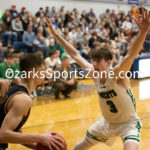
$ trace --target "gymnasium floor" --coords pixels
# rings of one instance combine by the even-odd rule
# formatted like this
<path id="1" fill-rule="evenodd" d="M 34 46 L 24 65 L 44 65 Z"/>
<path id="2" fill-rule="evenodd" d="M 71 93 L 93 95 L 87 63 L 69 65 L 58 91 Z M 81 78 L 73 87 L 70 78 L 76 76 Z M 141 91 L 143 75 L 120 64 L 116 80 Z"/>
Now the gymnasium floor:
<path id="1" fill-rule="evenodd" d="M 99 107 L 98 100 L 98 96 L 93 81 L 89 79 L 85 80 L 79 80 L 79 89 L 71 94 L 72 99 L 63 99 L 63 95 L 61 100 L 54 100 L 54 96 L 44 97 L 38 97 L 33 100 L 33 107 L 29 119 L 23 128 L 23 133 L 41 133 L 49 131 L 53 131 L 57 132 L 63 136 L 66 140 L 68 145 L 68 150 L 73 150 L 74 144 L 82 139 L 87 129 L 97 120 L 99 120 L 102 115 Z M 150 150 L 150 79 L 144 79 L 142 80 L 131 80 L 132 90 L 136 99 L 137 105 L 137 111 L 139 116 L 142 120 L 143 128 L 142 128 L 140 150 Z M 109 147 L 101 143 L 90 150 L 122 150 L 123 148 L 122 142 L 120 138 L 117 138 L 113 146 Z M 12 144 L 14 145 L 9 145 L 9 150 L 27 150 L 29 149 L 19 145 Z"/>

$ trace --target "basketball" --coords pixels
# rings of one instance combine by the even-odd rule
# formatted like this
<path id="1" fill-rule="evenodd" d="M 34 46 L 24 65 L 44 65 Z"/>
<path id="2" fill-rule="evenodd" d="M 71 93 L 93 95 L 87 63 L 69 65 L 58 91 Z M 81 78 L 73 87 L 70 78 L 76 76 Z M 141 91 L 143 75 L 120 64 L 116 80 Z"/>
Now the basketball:
<path id="1" fill-rule="evenodd" d="M 49 150 L 49 148 L 45 146 L 40 143 L 37 143 L 36 148 L 36 150 Z"/>
<path id="2" fill-rule="evenodd" d="M 56 136 L 60 137 L 61 142 L 64 146 L 64 148 L 60 150 L 67 150 L 67 145 L 63 137 L 57 133 L 54 132 L 50 133 L 54 136 Z M 49 150 L 49 148 L 45 146 L 40 143 L 37 143 L 36 148 L 36 150 Z M 52 148 L 53 150 L 57 150 L 53 147 Z"/>
<path id="3" fill-rule="evenodd" d="M 61 150 L 67 150 L 67 144 L 64 138 L 60 135 L 58 133 L 52 132 L 51 134 L 55 136 L 56 136 L 60 137 L 63 145 L 64 145 L 64 149 Z"/>

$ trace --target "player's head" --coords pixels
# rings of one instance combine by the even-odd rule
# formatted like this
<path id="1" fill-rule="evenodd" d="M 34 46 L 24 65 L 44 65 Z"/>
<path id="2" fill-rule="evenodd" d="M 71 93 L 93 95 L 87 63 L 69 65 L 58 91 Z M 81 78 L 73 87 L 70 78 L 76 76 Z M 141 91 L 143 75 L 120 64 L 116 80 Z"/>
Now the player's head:
<path id="1" fill-rule="evenodd" d="M 26 54 L 21 58 L 20 59 L 20 70 L 22 74 L 23 78 L 25 78 L 26 81 L 30 81 L 33 80 L 35 85 L 37 85 L 41 84 L 41 81 L 42 83 L 44 76 L 43 78 L 44 74 L 44 61 L 42 57 L 36 54 Z M 37 72 L 38 72 L 36 76 L 35 74 Z M 34 71 L 35 69 L 35 72 Z M 27 77 L 24 77 L 25 76 Z"/>
<path id="2" fill-rule="evenodd" d="M 109 48 L 108 46 L 101 46 L 103 47 L 98 47 L 95 49 L 94 49 L 90 52 L 90 56 L 93 66 L 96 71 L 105 71 L 109 69 L 111 63 L 112 57 L 113 59 L 113 54 Z"/>

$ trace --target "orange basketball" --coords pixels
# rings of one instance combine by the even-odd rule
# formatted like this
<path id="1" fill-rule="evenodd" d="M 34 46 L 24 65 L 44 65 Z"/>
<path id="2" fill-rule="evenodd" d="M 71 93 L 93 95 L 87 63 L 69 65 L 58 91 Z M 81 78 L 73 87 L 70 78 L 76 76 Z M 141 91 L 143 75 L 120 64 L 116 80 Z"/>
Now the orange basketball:
<path id="1" fill-rule="evenodd" d="M 59 133 L 52 132 L 51 134 L 54 136 L 58 136 L 60 138 L 60 142 L 64 145 L 64 148 L 60 150 L 67 150 L 67 145 L 63 137 L 58 134 Z M 49 148 L 45 146 L 40 143 L 37 143 L 36 148 L 36 150 L 49 150 Z M 53 147 L 52 148 L 53 150 L 57 150 Z"/>
<path id="2" fill-rule="evenodd" d="M 45 146 L 40 143 L 37 143 L 36 148 L 36 150 L 49 150 L 49 148 Z"/>
<path id="3" fill-rule="evenodd" d="M 64 138 L 60 135 L 57 133 L 53 132 L 51 133 L 53 136 L 57 136 L 60 137 L 61 140 L 63 145 L 64 145 L 64 149 L 61 150 L 67 150 L 67 144 Z"/>

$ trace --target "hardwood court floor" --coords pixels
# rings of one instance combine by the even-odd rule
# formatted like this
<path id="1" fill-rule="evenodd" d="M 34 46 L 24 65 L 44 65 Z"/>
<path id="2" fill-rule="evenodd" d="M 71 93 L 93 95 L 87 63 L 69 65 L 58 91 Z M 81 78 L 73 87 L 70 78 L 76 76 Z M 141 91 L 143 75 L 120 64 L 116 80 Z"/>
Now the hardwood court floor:
<path id="1" fill-rule="evenodd" d="M 29 119 L 23 128 L 23 133 L 42 133 L 50 131 L 54 131 L 59 133 L 66 139 L 68 146 L 68 150 L 73 150 L 75 143 L 81 140 L 84 135 L 86 131 L 95 121 L 99 120 L 102 115 L 99 107 L 98 100 L 98 96 L 96 92 L 96 89 L 92 80 L 88 79 L 89 80 L 83 80 L 79 81 L 79 89 L 71 94 L 72 99 L 66 99 L 58 100 L 54 100 L 53 96 L 46 97 L 42 96 L 37 98 L 33 100 L 33 107 Z M 144 79 L 142 80 L 131 80 L 132 89 L 137 103 L 137 110 L 138 114 L 142 121 L 143 127 L 141 133 L 141 139 L 140 150 L 150 150 L 150 79 Z M 97 145 L 90 150 L 122 150 L 123 148 L 122 142 L 120 138 L 117 138 L 113 146 L 109 147 L 101 143 Z M 19 145 L 11 144 L 13 145 L 9 145 L 9 150 L 27 150 L 29 149 Z"/>

